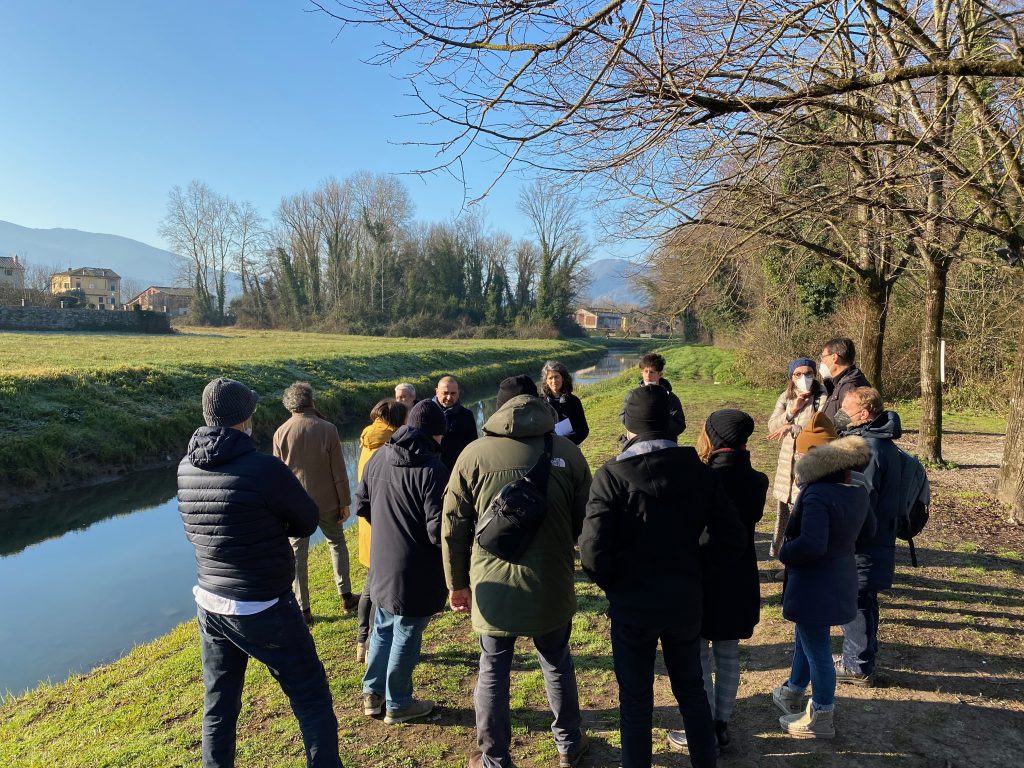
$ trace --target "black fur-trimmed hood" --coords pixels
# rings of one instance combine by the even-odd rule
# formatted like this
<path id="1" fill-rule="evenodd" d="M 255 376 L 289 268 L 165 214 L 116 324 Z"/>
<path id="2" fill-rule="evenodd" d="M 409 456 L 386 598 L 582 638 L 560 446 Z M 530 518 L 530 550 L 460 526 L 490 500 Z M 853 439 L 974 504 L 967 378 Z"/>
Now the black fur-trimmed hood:
<path id="1" fill-rule="evenodd" d="M 811 483 L 845 470 L 861 470 L 867 465 L 871 457 L 870 447 L 864 439 L 858 436 L 846 436 L 838 439 L 810 451 L 797 462 L 796 469 L 797 477 L 801 484 Z"/>

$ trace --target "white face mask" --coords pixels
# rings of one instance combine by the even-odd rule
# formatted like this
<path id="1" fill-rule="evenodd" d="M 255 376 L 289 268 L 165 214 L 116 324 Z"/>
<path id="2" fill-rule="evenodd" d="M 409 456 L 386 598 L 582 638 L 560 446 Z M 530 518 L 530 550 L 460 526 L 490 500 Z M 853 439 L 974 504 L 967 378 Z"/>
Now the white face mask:
<path id="1" fill-rule="evenodd" d="M 805 375 L 797 378 L 795 383 L 798 391 L 802 393 L 810 393 L 813 381 L 813 376 Z"/>
<path id="2" fill-rule="evenodd" d="M 819 363 L 819 372 L 824 379 L 831 379 L 832 377 L 831 371 L 829 366 L 824 362 Z"/>

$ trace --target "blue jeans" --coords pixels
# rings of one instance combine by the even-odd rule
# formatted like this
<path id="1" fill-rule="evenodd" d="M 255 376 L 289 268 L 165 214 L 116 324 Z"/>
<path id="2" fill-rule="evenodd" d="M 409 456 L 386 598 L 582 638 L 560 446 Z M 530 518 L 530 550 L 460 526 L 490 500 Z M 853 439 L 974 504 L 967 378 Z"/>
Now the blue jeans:
<path id="1" fill-rule="evenodd" d="M 650 768 L 652 756 L 652 734 L 654 699 L 653 689 L 657 648 L 660 639 L 665 664 L 672 689 L 684 721 L 691 763 L 694 768 L 714 768 L 717 763 L 717 748 L 710 707 L 704 687 L 699 638 L 675 627 L 653 628 L 633 626 L 613 619 L 611 625 L 611 639 L 614 669 L 619 688 L 621 751 L 621 768 Z"/>
<path id="2" fill-rule="evenodd" d="M 795 624 L 795 646 L 791 670 L 788 683 L 790 688 L 802 691 L 810 684 L 814 703 L 823 706 L 831 706 L 834 702 L 836 683 L 836 673 L 831 653 L 830 625 L 799 624 Z"/>
<path id="3" fill-rule="evenodd" d="M 422 636 L 430 617 L 409 617 L 392 614 L 377 606 L 374 628 L 369 640 L 366 671 L 363 680 L 363 692 L 376 694 L 385 697 L 387 709 L 393 711 L 406 707 L 413 701 L 413 686 L 412 677 L 414 669 L 419 660 Z"/>
<path id="4" fill-rule="evenodd" d="M 842 627 L 844 633 L 843 654 L 843 663 L 847 670 L 862 674 L 869 675 L 874 673 L 878 648 L 877 634 L 879 622 L 878 590 L 859 589 L 858 594 L 858 615 L 854 620 Z"/>
<path id="5" fill-rule="evenodd" d="M 308 768 L 342 768 L 338 747 L 338 725 L 324 668 L 317 655 L 315 645 L 293 595 L 289 592 L 270 608 L 251 616 L 231 616 L 209 613 L 199 606 L 197 610 L 205 691 L 202 736 L 202 764 L 204 768 L 233 768 L 235 761 L 237 720 L 241 709 L 245 671 L 250 656 L 266 665 L 287 696 L 301 729 Z"/>
<path id="6" fill-rule="evenodd" d="M 485 768 L 507 768 L 512 765 L 510 750 L 512 731 L 510 704 L 510 678 L 516 637 L 480 635 L 481 654 L 478 679 L 474 695 L 478 745 L 483 755 L 482 763 Z M 564 755 L 582 739 L 582 723 L 575 670 L 568 642 L 571 631 L 571 623 L 545 635 L 532 638 L 542 670 L 548 701 L 555 718 L 551 727 L 557 750 Z"/>

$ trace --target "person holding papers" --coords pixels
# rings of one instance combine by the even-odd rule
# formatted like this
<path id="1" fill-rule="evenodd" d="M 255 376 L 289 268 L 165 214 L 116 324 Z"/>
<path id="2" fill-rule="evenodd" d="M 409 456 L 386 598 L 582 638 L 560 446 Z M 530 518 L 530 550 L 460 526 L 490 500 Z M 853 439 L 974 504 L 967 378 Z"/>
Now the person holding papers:
<path id="1" fill-rule="evenodd" d="M 578 397 L 572 393 L 573 387 L 572 377 L 565 365 L 556 361 L 548 361 L 543 367 L 541 376 L 544 400 L 556 411 L 558 418 L 555 427 L 555 434 L 566 437 L 578 446 L 589 436 L 589 427 L 582 404 Z"/>

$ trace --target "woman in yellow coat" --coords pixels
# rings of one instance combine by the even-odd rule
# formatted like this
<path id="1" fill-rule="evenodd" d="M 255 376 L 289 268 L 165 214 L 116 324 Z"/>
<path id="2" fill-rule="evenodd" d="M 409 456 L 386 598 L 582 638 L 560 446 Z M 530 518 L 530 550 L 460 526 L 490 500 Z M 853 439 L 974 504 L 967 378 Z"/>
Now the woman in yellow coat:
<path id="1" fill-rule="evenodd" d="M 364 467 L 376 450 L 386 443 L 397 429 L 405 423 L 407 409 L 405 405 L 392 397 L 378 402 L 370 412 L 371 424 L 362 431 L 360 438 L 361 449 L 357 467 L 357 483 L 361 482 Z M 372 622 L 373 608 L 369 592 L 369 572 L 359 599 L 358 609 L 357 661 L 365 661 L 366 647 Z M 362 518 L 358 518 L 358 560 L 369 570 L 370 560 L 371 524 Z"/>

